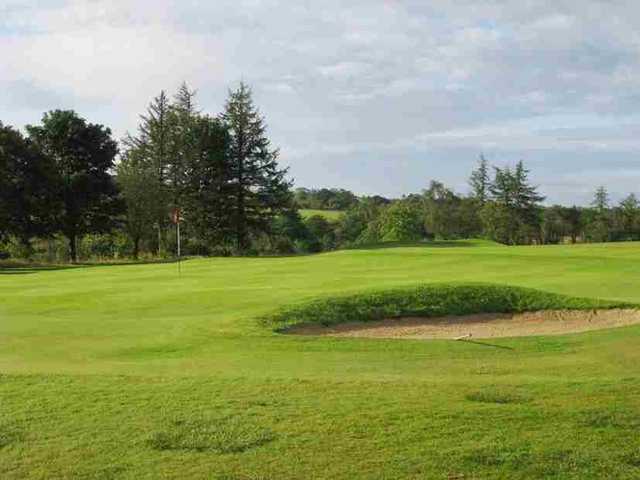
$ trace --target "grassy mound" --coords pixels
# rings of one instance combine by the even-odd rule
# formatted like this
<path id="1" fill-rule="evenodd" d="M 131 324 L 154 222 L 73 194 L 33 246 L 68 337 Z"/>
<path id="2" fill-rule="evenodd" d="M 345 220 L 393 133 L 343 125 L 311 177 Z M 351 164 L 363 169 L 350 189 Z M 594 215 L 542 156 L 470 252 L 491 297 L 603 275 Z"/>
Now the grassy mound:
<path id="1" fill-rule="evenodd" d="M 477 313 L 505 313 L 557 309 L 629 308 L 635 306 L 628 303 L 565 296 L 526 288 L 487 284 L 457 284 L 431 284 L 405 288 L 369 292 L 346 296 L 324 298 L 301 304 L 285 307 L 269 315 L 262 318 L 262 323 L 282 332 L 293 325 L 306 324 L 319 324 L 327 326 L 349 322 L 365 322 L 407 316 L 434 317 L 448 315 L 461 315 Z"/>

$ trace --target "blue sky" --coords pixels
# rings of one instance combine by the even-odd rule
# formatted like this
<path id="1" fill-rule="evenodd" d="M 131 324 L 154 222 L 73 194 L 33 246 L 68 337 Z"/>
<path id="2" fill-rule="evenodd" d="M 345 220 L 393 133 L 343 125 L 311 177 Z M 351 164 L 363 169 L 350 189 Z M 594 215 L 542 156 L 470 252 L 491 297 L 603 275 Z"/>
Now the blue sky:
<path id="1" fill-rule="evenodd" d="M 333 186 L 351 189 L 358 193 L 396 196 L 424 189 L 433 178 L 466 192 L 466 179 L 481 152 L 497 166 L 524 160 L 549 202 L 588 204 L 594 189 L 603 183 L 616 201 L 631 191 L 640 194 L 640 2 L 615 0 L 500 1 L 336 0 L 315 1 L 243 0 L 190 1 L 58 0 L 40 1 L 0 0 L 0 121 L 20 127 L 38 122 L 44 110 L 72 107 L 92 121 L 109 125 L 118 138 L 136 128 L 137 116 L 162 88 L 172 93 L 183 80 L 198 90 L 201 110 L 213 113 L 221 111 L 228 90 L 242 79 L 252 85 L 258 105 L 268 120 L 270 135 L 298 186 Z"/>

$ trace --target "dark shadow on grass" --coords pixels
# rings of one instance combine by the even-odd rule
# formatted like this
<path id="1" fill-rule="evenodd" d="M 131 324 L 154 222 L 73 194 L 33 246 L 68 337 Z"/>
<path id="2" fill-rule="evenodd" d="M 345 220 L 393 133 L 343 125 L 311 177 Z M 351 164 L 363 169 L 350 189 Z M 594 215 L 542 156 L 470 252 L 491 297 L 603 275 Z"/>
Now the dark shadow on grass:
<path id="1" fill-rule="evenodd" d="M 460 340 L 465 343 L 469 343 L 478 345 L 491 347 L 500 349 L 511 350 L 516 350 L 512 347 L 506 346 L 489 343 L 476 340 L 470 340 L 466 339 L 464 340 Z"/>
<path id="2" fill-rule="evenodd" d="M 0 275 L 30 274 L 48 271 L 53 271 L 74 269 L 119 266 L 134 266 L 154 264 L 168 264 L 177 263 L 177 259 L 164 259 L 162 260 L 130 261 L 114 262 L 101 262 L 97 263 L 87 262 L 81 262 L 65 264 L 51 264 L 7 262 L 6 263 L 0 262 Z M 181 261 L 183 263 L 189 260 L 188 258 L 182 258 Z"/>

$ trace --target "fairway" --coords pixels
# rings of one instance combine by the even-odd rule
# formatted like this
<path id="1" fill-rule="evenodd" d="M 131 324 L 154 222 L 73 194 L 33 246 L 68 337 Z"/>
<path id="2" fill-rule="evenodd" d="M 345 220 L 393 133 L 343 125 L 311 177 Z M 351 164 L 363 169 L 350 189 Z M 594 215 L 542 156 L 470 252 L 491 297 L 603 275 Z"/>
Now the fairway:
<path id="1" fill-rule="evenodd" d="M 320 216 L 330 221 L 336 220 L 343 216 L 345 212 L 338 210 L 329 210 L 307 209 L 301 209 L 300 213 L 303 218 L 309 218 L 313 216 Z"/>
<path id="2" fill-rule="evenodd" d="M 506 247 L 483 241 L 461 241 L 349 250 L 297 257 L 192 259 L 184 262 L 179 276 L 176 264 L 0 269 L 0 479 L 304 479 L 311 478 L 432 479 L 602 478 L 635 479 L 640 478 L 640 376 L 640 325 L 566 335 L 491 339 L 486 343 L 281 335 L 258 320 L 280 308 L 319 298 L 429 283 L 478 282 L 531 288 L 557 294 L 640 304 L 640 244 L 634 242 L 584 245 Z"/>

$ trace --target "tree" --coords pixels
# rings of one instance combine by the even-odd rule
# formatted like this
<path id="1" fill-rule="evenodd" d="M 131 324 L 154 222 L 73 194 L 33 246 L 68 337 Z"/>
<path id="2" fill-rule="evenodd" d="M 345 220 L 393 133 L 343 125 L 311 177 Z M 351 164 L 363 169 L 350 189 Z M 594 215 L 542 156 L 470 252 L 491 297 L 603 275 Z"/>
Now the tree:
<path id="1" fill-rule="evenodd" d="M 479 202 L 480 206 L 484 206 L 489 196 L 490 182 L 489 167 L 488 162 L 485 157 L 481 153 L 477 169 L 472 171 L 469 181 L 471 188 L 471 196 Z"/>
<path id="2" fill-rule="evenodd" d="M 481 213 L 486 232 L 495 240 L 512 245 L 524 243 L 530 243 L 534 240 L 540 240 L 540 234 L 541 212 L 539 204 L 545 198 L 537 192 L 537 187 L 530 185 L 528 177 L 529 171 L 524 167 L 524 163 L 520 161 L 513 170 L 508 167 L 503 169 L 495 167 L 495 177 L 489 189 L 493 205 L 486 204 Z"/>
<path id="3" fill-rule="evenodd" d="M 611 220 L 609 206 L 609 196 L 605 186 L 599 186 L 596 191 L 593 199 L 591 203 L 592 208 L 587 222 L 586 235 L 590 241 L 599 242 L 604 242 L 610 240 L 611 230 Z"/>
<path id="4" fill-rule="evenodd" d="M 567 232 L 567 227 L 563 213 L 564 207 L 557 205 L 555 205 L 548 208 L 544 209 L 542 224 L 542 239 L 544 244 L 554 244 L 561 243 Z"/>
<path id="5" fill-rule="evenodd" d="M 287 169 L 280 169 L 277 162 L 278 150 L 272 149 L 266 135 L 266 127 L 264 119 L 254 105 L 251 90 L 242 82 L 238 89 L 230 93 L 222 118 L 229 133 L 229 147 L 228 151 L 230 164 L 232 188 L 230 192 L 232 203 L 230 210 L 231 222 L 234 232 L 238 251 L 244 251 L 248 247 L 250 234 L 267 232 L 274 216 L 290 207 L 292 200 L 290 189 L 291 183 L 286 180 Z"/>
<path id="6" fill-rule="evenodd" d="M 59 217 L 58 230 L 68 239 L 70 259 L 75 262 L 77 258 L 77 240 L 83 235 L 89 233 L 102 233 L 110 230 L 114 225 L 114 217 L 123 210 L 114 180 L 110 173 L 114 166 L 114 161 L 117 151 L 117 144 L 111 137 L 111 131 L 103 126 L 89 123 L 72 111 L 55 110 L 45 114 L 41 126 L 28 126 L 27 130 L 31 139 L 40 150 L 55 166 L 59 188 L 58 192 L 62 207 Z"/>
<path id="7" fill-rule="evenodd" d="M 594 197 L 591 203 L 592 207 L 594 207 L 597 213 L 601 215 L 606 214 L 609 208 L 609 197 L 607 189 L 603 186 L 597 187 Z"/>
<path id="8" fill-rule="evenodd" d="M 385 208 L 382 213 L 379 224 L 379 228 L 381 240 L 386 241 L 414 241 L 424 238 L 424 233 L 423 220 L 419 210 L 412 206 L 411 202 L 405 201 L 397 201 Z"/>
<path id="9" fill-rule="evenodd" d="M 582 220 L 583 220 L 581 209 L 574 205 L 573 207 L 563 209 L 562 215 L 567 228 L 567 232 L 571 239 L 571 243 L 574 244 L 577 242 L 578 237 L 582 235 L 583 224 Z"/>
<path id="10" fill-rule="evenodd" d="M 170 194 L 170 202 L 174 208 L 182 208 L 190 174 L 189 170 L 196 160 L 199 141 L 198 133 L 202 133 L 202 124 L 198 125 L 200 117 L 195 105 L 195 91 L 190 89 L 186 83 L 182 83 L 169 109 L 169 155 L 167 161 L 167 184 Z"/>
<path id="11" fill-rule="evenodd" d="M 0 239 L 12 234 L 30 251 L 30 239 L 37 236 L 44 237 L 52 233 L 55 228 L 55 220 L 58 208 L 58 203 L 55 197 L 55 178 L 51 162 L 27 139 L 18 131 L 0 122 Z"/>
<path id="12" fill-rule="evenodd" d="M 146 218 L 157 230 L 157 252 L 161 253 L 164 249 L 164 233 L 168 223 L 168 216 L 170 209 L 170 200 L 173 196 L 169 190 L 170 162 L 172 135 L 172 121 L 171 104 L 165 92 L 161 91 L 159 95 L 152 100 L 147 109 L 146 113 L 140 116 L 140 122 L 136 137 L 128 134 L 123 141 L 125 148 L 125 157 L 133 156 L 139 164 L 138 169 L 143 168 L 145 172 L 153 177 L 152 182 L 157 187 L 154 210 L 156 218 Z"/>
<path id="13" fill-rule="evenodd" d="M 321 215 L 313 215 L 308 218 L 304 222 L 309 234 L 309 241 L 310 251 L 316 252 L 333 249 L 336 245 L 336 238 L 335 231 L 331 222 Z"/>
<path id="14" fill-rule="evenodd" d="M 143 239 L 151 236 L 154 224 L 162 215 L 165 211 L 163 204 L 157 200 L 162 197 L 162 186 L 159 181 L 157 173 L 152 164 L 145 162 L 140 149 L 133 148 L 124 153 L 117 167 L 117 182 L 126 203 L 126 220 L 125 229 L 133 245 L 133 257 L 137 259 L 140 251 L 140 244 Z"/>
<path id="15" fill-rule="evenodd" d="M 375 238 L 370 239 L 366 232 L 369 228 L 369 226 L 375 224 L 385 203 L 379 200 L 380 197 L 366 197 L 346 211 L 339 220 L 336 230 L 337 242 L 343 245 L 348 245 L 362 242 L 366 242 L 370 240 L 377 241 L 378 237 L 376 232 Z"/>
<path id="16" fill-rule="evenodd" d="M 231 201 L 234 191 L 228 154 L 229 136 L 224 124 L 221 120 L 205 116 L 200 116 L 193 119 L 190 134 L 194 140 L 192 150 L 186 160 L 185 169 L 186 171 L 182 203 L 185 210 L 186 223 L 192 232 L 207 244 L 223 243 L 231 236 L 231 229 L 230 212 L 233 207 Z"/>
<path id="17" fill-rule="evenodd" d="M 620 218 L 620 229 L 625 239 L 636 239 L 639 233 L 640 221 L 640 203 L 634 193 L 630 194 L 621 201 L 618 208 L 618 214 Z"/>

